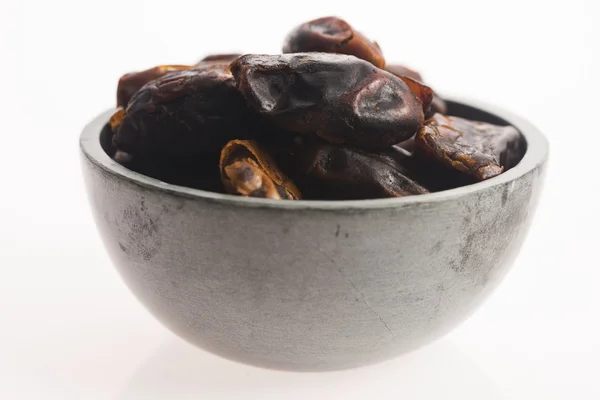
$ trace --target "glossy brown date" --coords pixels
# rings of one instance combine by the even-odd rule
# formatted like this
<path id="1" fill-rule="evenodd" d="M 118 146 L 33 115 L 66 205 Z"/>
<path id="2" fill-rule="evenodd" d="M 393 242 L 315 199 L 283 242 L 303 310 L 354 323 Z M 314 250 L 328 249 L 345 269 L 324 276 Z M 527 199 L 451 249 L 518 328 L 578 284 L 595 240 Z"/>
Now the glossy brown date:
<path id="1" fill-rule="evenodd" d="M 316 135 L 331 143 L 340 144 L 371 150 L 384 149 L 409 138 L 423 125 L 424 117 L 421 103 L 401 79 L 380 69 L 365 61 L 352 56 L 323 53 L 300 53 L 279 55 L 244 55 L 230 65 L 237 87 L 244 96 L 249 106 L 283 131 L 307 135 Z"/>
<path id="2" fill-rule="evenodd" d="M 499 126 L 477 121 L 471 121 L 456 117 L 452 117 L 435 114 L 418 133 L 415 139 L 417 153 L 438 161 L 439 163 L 473 177 L 479 181 L 485 180 L 501 174 L 506 168 L 510 168 L 520 159 L 522 150 L 519 132 L 513 126 Z"/>
<path id="3" fill-rule="evenodd" d="M 213 68 L 205 70 L 196 69 L 174 72 L 150 82 L 135 94 L 113 128 L 118 148 L 134 155 L 143 155 L 154 154 L 176 156 L 203 156 L 207 153 L 219 153 L 221 149 L 230 139 L 246 139 L 250 135 L 247 111 L 243 97 L 236 89 L 232 75 L 224 68 Z"/>
<path id="4" fill-rule="evenodd" d="M 299 26 L 288 35 L 284 43 L 283 49 L 283 53 L 321 52 L 328 53 L 335 53 L 351 55 L 355 56 L 369 62 L 379 68 L 385 67 L 385 60 L 378 44 L 369 40 L 345 21 L 336 17 L 324 17 L 307 22 Z"/>
<path id="5" fill-rule="evenodd" d="M 117 107 L 126 107 L 130 100 L 137 91 L 150 81 L 163 76 L 170 72 L 185 70 L 192 68 L 191 66 L 181 65 L 162 65 L 144 71 L 125 74 L 119 79 L 117 90 Z"/>
<path id="6" fill-rule="evenodd" d="M 254 141 L 233 140 L 224 147 L 221 154 L 220 165 L 221 178 L 227 193 L 250 197 L 256 197 L 272 199 L 281 199 L 296 200 L 301 198 L 300 192 L 294 184 L 278 167 L 271 157 Z"/>
<path id="7" fill-rule="evenodd" d="M 410 173 L 398 160 L 385 154 L 372 154 L 361 150 L 327 144 L 321 144 L 312 146 L 305 146 L 296 152 L 292 176 L 305 197 L 313 199 L 349 200 L 356 199 L 368 199 L 398 197 L 427 193 L 429 191 L 409 177 Z"/>
<path id="8" fill-rule="evenodd" d="M 134 171 L 168 183 L 241 196 L 271 199 L 346 200 L 400 197 L 435 192 L 472 184 L 495 176 L 517 164 L 525 152 L 525 142 L 516 129 L 448 116 L 446 102 L 426 84 L 418 72 L 399 64 L 387 64 L 380 47 L 340 18 L 326 17 L 307 22 L 295 28 L 285 39 L 282 55 L 232 54 L 211 54 L 194 65 L 164 65 L 120 77 L 117 92 L 117 110 L 101 132 L 101 146 L 113 160 Z"/>
<path id="9" fill-rule="evenodd" d="M 395 146 L 381 153 L 382 156 L 394 160 L 405 168 L 412 179 L 417 182 L 431 192 L 434 192 L 451 189 L 471 184 L 476 183 L 475 178 L 456 170 L 434 162 L 430 159 L 424 158 L 414 154 L 405 148 L 404 143 Z M 412 145 L 414 151 L 414 139 Z"/>

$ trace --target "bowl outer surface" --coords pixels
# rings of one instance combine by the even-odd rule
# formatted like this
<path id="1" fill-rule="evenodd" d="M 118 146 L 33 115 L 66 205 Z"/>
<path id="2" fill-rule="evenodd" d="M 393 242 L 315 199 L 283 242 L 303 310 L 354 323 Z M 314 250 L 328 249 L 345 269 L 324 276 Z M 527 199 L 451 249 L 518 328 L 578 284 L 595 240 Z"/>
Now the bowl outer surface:
<path id="1" fill-rule="evenodd" d="M 173 332 L 198 346 L 228 358 L 264 367 L 294 370 L 328 370 L 355 367 L 388 359 L 433 341 L 465 319 L 498 284 L 513 261 L 526 235 L 541 189 L 548 149 L 545 139 L 528 123 L 506 112 L 477 103 L 453 103 L 457 113 L 468 117 L 479 112 L 471 106 L 488 111 L 516 126 L 528 141 L 528 152 L 518 166 L 486 182 L 439 193 L 395 199 L 323 202 L 248 199 L 177 187 L 132 172 L 112 161 L 100 148 L 99 133 L 111 112 L 102 114 L 85 128 L 81 140 L 83 172 L 93 212 L 102 240 L 122 278 L 142 303 Z"/>

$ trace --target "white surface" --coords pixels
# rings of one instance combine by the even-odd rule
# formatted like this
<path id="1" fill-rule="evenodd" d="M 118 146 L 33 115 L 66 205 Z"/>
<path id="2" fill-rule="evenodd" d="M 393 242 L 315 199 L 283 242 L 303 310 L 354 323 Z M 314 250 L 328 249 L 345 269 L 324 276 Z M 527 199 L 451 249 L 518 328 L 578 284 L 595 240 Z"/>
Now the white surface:
<path id="1" fill-rule="evenodd" d="M 599 6 L 597 1 L 419 1 L 396 2 L 395 10 L 379 2 L 354 3 L 337 1 L 274 2 L 274 6 L 252 2 L 144 2 L 6 1 L 0 2 L 0 113 L 1 117 L 0 278 L 0 399 L 365 399 L 599 399 L 600 351 L 600 262 L 598 258 L 600 215 L 598 160 L 600 131 L 597 120 L 600 86 Z M 506 281 L 477 314 L 450 335 L 427 348 L 391 362 L 351 371 L 322 374 L 291 374 L 251 368 L 217 358 L 183 343 L 152 319 L 121 282 L 103 250 L 91 219 L 80 176 L 77 143 L 80 128 L 97 113 L 113 104 L 116 81 L 122 73 L 159 64 L 192 62 L 207 53 L 224 51 L 277 52 L 286 32 L 296 23 L 327 14 L 339 14 L 380 42 L 389 60 L 403 62 L 421 71 L 432 85 L 443 92 L 476 97 L 525 115 L 547 135 L 551 143 L 551 161 L 545 192 L 527 242 Z"/>

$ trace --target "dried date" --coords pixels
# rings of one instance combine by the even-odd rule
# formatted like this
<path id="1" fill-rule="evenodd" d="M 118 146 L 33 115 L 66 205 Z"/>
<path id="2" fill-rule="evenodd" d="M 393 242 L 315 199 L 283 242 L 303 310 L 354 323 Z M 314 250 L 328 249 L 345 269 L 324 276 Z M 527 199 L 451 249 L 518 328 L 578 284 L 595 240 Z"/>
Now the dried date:
<path id="1" fill-rule="evenodd" d="M 171 184 L 241 196 L 273 199 L 348 200 L 402 197 L 439 191 L 472 184 L 495 176 L 517 164 L 525 152 L 525 141 L 515 128 L 443 116 L 448 113 L 446 103 L 426 84 L 418 72 L 399 64 L 387 64 L 379 46 L 340 18 L 326 17 L 307 22 L 295 28 L 285 39 L 282 55 L 210 54 L 194 65 L 165 65 L 122 76 L 117 87 L 117 110 L 101 131 L 100 144 L 111 158 L 131 170 Z M 461 113 L 461 105 L 450 103 L 452 112 Z"/>
<path id="2" fill-rule="evenodd" d="M 254 141 L 233 140 L 224 147 L 221 154 L 220 165 L 221 178 L 227 193 L 250 197 L 296 200 L 301 198 L 300 193 L 294 184 L 278 167 L 271 157 Z"/>
<path id="3" fill-rule="evenodd" d="M 146 84 L 151 81 L 165 75 L 170 72 L 185 70 L 192 68 L 191 66 L 181 65 L 162 65 L 144 71 L 125 74 L 119 79 L 117 90 L 117 107 L 126 107 L 133 95 Z"/>
<path id="4" fill-rule="evenodd" d="M 382 150 L 413 136 L 423 123 L 424 117 L 421 104 L 403 80 L 364 61 L 352 56 L 323 53 L 299 53 L 279 55 L 244 55 L 230 65 L 237 87 L 244 96 L 249 106 L 282 130 L 297 134 L 316 135 L 334 144 L 344 144 L 369 150 Z"/>
<path id="5" fill-rule="evenodd" d="M 401 164 L 399 159 L 391 157 L 387 154 L 373 154 L 357 149 L 327 144 L 304 146 L 296 152 L 292 177 L 302 192 L 307 198 L 316 199 L 334 199 L 338 200 L 367 199 L 398 197 L 428 193 L 428 190 L 410 178 L 410 172 Z"/>
<path id="6" fill-rule="evenodd" d="M 430 159 L 424 158 L 417 156 L 403 147 L 404 143 L 391 147 L 381 155 L 393 160 L 405 168 L 412 179 L 417 182 L 431 192 L 434 192 L 451 189 L 471 184 L 476 183 L 476 179 L 457 170 L 436 163 L 432 163 Z M 414 151 L 414 139 L 412 145 Z"/>
<path id="7" fill-rule="evenodd" d="M 417 134 L 415 141 L 417 153 L 436 160 L 446 166 L 471 176 L 480 181 L 488 179 L 501 174 L 505 169 L 513 166 L 520 157 L 521 151 L 520 133 L 513 126 L 499 126 L 477 121 L 471 121 L 456 117 L 451 117 L 437 114 L 429 120 Z"/>
<path id="8" fill-rule="evenodd" d="M 247 111 L 243 98 L 236 89 L 232 75 L 224 68 L 215 67 L 208 69 L 196 69 L 174 72 L 152 81 L 139 90 L 131 100 L 127 108 L 113 124 L 117 148 L 134 155 L 158 154 L 176 156 L 201 156 L 207 153 L 218 153 L 230 139 L 246 139 L 250 135 Z"/>
<path id="9" fill-rule="evenodd" d="M 335 53 L 351 55 L 355 56 L 369 62 L 379 68 L 383 68 L 385 64 L 385 60 L 378 44 L 369 40 L 345 21 L 336 17 L 325 17 L 307 22 L 299 26 L 290 33 L 286 39 L 283 48 L 283 53 L 321 52 L 328 53 Z"/>

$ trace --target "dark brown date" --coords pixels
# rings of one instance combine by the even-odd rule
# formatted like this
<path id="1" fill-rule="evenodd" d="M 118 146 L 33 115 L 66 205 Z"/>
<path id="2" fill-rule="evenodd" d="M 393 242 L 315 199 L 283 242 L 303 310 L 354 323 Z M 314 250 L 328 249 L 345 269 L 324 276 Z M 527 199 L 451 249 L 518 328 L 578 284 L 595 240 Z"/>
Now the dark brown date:
<path id="1" fill-rule="evenodd" d="M 192 66 L 180 65 L 162 65 L 144 71 L 125 74 L 120 79 L 118 83 L 117 94 L 117 107 L 127 107 L 127 105 L 135 93 L 147 83 L 153 80 L 165 75 L 170 72 L 190 69 Z"/>
<path id="2" fill-rule="evenodd" d="M 447 104 L 425 82 L 419 72 L 398 64 L 388 65 L 379 46 L 339 17 L 324 17 L 299 25 L 286 36 L 282 55 L 238 54 L 210 54 L 194 65 L 165 65 L 121 76 L 117 90 L 117 109 L 100 133 L 100 145 L 112 159 L 131 170 L 171 184 L 241 196 L 283 200 L 348 200 L 402 197 L 451 189 L 491 178 L 516 165 L 524 154 L 526 143 L 515 127 L 494 125 L 447 116 Z M 450 103 L 450 113 L 461 115 L 460 104 Z"/>
<path id="3" fill-rule="evenodd" d="M 352 26 L 342 19 L 335 17 L 324 17 L 304 23 L 292 31 L 285 40 L 283 48 L 283 53 L 317 52 L 347 54 L 355 56 L 369 62 L 379 68 L 383 68 L 385 64 L 385 60 L 378 44 L 367 39 L 364 35 L 352 28 Z"/>
<path id="4" fill-rule="evenodd" d="M 316 135 L 334 144 L 344 144 L 369 150 L 382 150 L 413 136 L 423 123 L 424 117 L 421 103 L 401 79 L 362 60 L 352 56 L 323 53 L 299 53 L 279 55 L 245 55 L 235 60 L 231 65 L 231 70 L 235 78 L 237 87 L 244 96 L 248 105 L 282 130 L 307 135 Z"/>
<path id="5" fill-rule="evenodd" d="M 428 193 L 429 191 L 409 177 L 410 173 L 404 166 L 400 164 L 399 159 L 391 157 L 387 154 L 371 154 L 361 150 L 327 144 L 305 146 L 297 150 L 295 157 L 295 163 L 292 176 L 305 197 L 313 199 L 333 199 L 342 200 L 383 198 L 396 197 Z"/>
<path id="6" fill-rule="evenodd" d="M 431 192 L 434 192 L 451 189 L 471 184 L 476 183 L 476 179 L 457 170 L 436 163 L 432 163 L 432 160 L 416 156 L 399 144 L 381 153 L 382 156 L 392 160 L 406 168 L 410 177 Z M 414 140 L 412 144 L 414 148 Z"/>
<path id="7" fill-rule="evenodd" d="M 451 117 L 438 114 L 428 121 L 418 133 L 415 140 L 417 154 L 432 158 L 444 165 L 471 176 L 480 181 L 488 179 L 501 174 L 506 168 L 510 168 L 520 159 L 522 150 L 519 132 L 512 126 L 499 126 L 477 121 L 471 121 L 456 117 Z"/>
<path id="8" fill-rule="evenodd" d="M 175 156 L 202 156 L 208 153 L 219 153 L 221 149 L 230 139 L 247 139 L 249 134 L 249 123 L 244 99 L 236 89 L 232 75 L 224 68 L 215 67 L 203 70 L 196 69 L 174 72 L 152 81 L 139 90 L 131 100 L 127 108 L 113 125 L 117 148 L 134 155 L 157 154 Z"/>
<path id="9" fill-rule="evenodd" d="M 292 181 L 281 172 L 271 157 L 254 141 L 233 140 L 224 147 L 221 154 L 220 165 L 221 178 L 227 193 L 250 197 L 296 200 L 301 198 L 300 193 Z"/>

